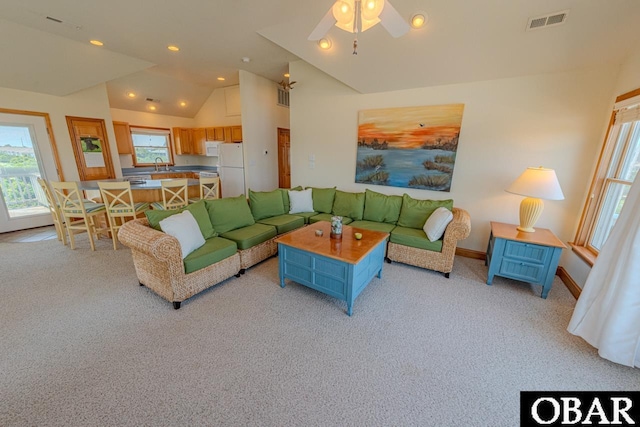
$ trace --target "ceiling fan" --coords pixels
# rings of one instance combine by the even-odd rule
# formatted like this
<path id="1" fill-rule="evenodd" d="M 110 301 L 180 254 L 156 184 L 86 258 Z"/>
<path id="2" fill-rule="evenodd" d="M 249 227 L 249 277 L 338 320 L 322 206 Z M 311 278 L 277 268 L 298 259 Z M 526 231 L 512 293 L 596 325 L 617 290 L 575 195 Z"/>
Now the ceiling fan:
<path id="1" fill-rule="evenodd" d="M 410 29 L 409 25 L 389 2 L 385 0 L 337 0 L 332 7 L 325 15 L 309 36 L 308 40 L 316 41 L 321 39 L 326 35 L 333 25 L 345 31 L 353 33 L 356 35 L 354 42 L 354 54 L 357 54 L 357 33 L 363 32 L 379 23 L 395 38 L 399 37 L 407 33 Z"/>

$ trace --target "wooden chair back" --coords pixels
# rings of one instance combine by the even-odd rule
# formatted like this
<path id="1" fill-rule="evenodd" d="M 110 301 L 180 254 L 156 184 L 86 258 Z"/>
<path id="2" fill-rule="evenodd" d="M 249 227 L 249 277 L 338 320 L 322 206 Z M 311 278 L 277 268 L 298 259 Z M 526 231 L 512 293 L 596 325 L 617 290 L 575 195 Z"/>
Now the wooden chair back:
<path id="1" fill-rule="evenodd" d="M 220 177 L 199 177 L 200 199 L 219 199 L 219 189 Z"/>
<path id="2" fill-rule="evenodd" d="M 62 241 L 63 245 L 66 245 L 66 233 L 64 221 L 64 217 L 52 193 L 48 183 L 43 178 L 37 178 L 37 181 L 41 188 L 46 198 L 49 210 L 50 210 L 56 231 L 58 240 Z"/>
<path id="3" fill-rule="evenodd" d="M 163 201 L 163 206 L 165 210 L 179 209 L 187 206 L 189 201 L 188 198 L 188 179 L 168 179 L 166 180 L 161 180 L 161 184 Z"/>

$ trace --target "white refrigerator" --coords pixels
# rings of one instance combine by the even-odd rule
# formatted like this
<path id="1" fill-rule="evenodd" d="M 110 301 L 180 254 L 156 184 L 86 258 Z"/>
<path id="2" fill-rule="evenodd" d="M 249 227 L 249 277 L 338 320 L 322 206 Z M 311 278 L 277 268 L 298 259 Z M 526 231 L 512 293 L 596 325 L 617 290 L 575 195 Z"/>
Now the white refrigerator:
<path id="1" fill-rule="evenodd" d="M 244 162 L 243 157 L 243 143 L 221 143 L 219 145 L 218 162 L 219 160 L 218 171 L 220 176 L 222 192 L 222 197 L 234 197 L 246 194 L 245 187 Z"/>

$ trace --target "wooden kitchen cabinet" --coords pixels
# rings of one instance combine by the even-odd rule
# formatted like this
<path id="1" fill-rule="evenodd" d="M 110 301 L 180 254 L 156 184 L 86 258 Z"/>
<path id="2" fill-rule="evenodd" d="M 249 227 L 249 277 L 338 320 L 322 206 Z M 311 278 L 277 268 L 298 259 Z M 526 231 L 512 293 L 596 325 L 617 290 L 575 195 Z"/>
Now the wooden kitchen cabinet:
<path id="1" fill-rule="evenodd" d="M 175 153 L 179 155 L 189 154 L 193 154 L 193 142 L 192 144 L 193 129 L 189 128 L 174 127 L 173 130 L 174 144 L 175 148 Z"/>
<path id="2" fill-rule="evenodd" d="M 232 126 L 231 129 L 232 138 L 232 142 L 242 142 L 243 140 L 242 130 L 242 126 Z"/>
<path id="3" fill-rule="evenodd" d="M 203 155 L 205 151 L 204 147 L 206 139 L 206 128 L 193 128 L 192 131 L 192 150 L 191 154 L 198 155 Z"/>
<path id="4" fill-rule="evenodd" d="M 215 128 L 213 127 L 208 127 L 206 128 L 205 129 L 205 133 L 206 141 L 215 141 Z"/>
<path id="5" fill-rule="evenodd" d="M 131 136 L 130 127 L 127 122 L 123 122 L 113 121 L 114 130 L 116 141 L 117 146 L 117 150 L 119 154 L 132 154 L 133 151 L 132 146 L 132 140 Z"/>
<path id="6" fill-rule="evenodd" d="M 224 137 L 225 135 L 224 131 L 224 127 L 215 127 L 214 130 L 214 140 L 217 141 L 224 141 Z"/>

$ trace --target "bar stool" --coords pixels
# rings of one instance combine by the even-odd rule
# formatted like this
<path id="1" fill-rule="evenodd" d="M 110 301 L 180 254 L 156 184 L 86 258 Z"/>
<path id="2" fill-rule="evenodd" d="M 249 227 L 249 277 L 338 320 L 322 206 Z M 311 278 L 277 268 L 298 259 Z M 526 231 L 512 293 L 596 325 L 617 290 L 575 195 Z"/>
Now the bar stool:
<path id="1" fill-rule="evenodd" d="M 189 201 L 188 198 L 188 179 L 167 179 L 161 181 L 162 196 L 163 198 L 162 202 L 155 202 L 151 203 L 151 208 L 158 210 L 170 210 L 179 209 L 187 206 Z"/>
<path id="2" fill-rule="evenodd" d="M 102 200 L 105 205 L 107 216 L 112 237 L 114 250 L 117 250 L 117 233 L 119 229 L 127 220 L 127 218 L 134 219 L 140 214 L 149 209 L 149 203 L 143 202 L 134 203 L 129 181 L 117 182 L 104 182 L 100 181 L 98 184 Z"/>
<path id="3" fill-rule="evenodd" d="M 189 199 L 189 203 L 194 203 L 200 200 L 215 199 L 219 199 L 219 189 L 220 177 L 200 177 L 199 182 L 200 198 Z"/>

